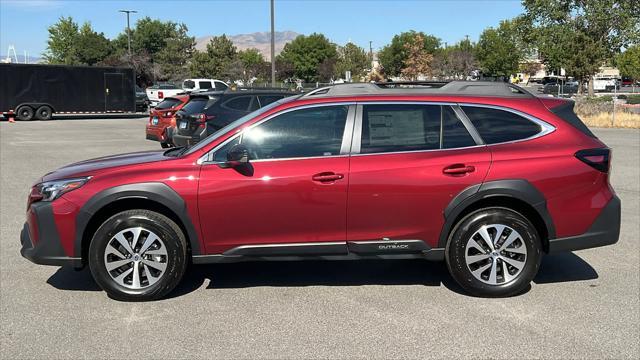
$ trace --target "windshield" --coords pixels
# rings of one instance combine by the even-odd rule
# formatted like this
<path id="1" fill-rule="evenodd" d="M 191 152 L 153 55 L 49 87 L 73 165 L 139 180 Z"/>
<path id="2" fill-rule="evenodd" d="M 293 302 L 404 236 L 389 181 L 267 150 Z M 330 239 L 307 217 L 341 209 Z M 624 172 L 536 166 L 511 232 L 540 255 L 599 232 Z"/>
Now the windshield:
<path id="1" fill-rule="evenodd" d="M 172 108 L 177 105 L 181 103 L 181 101 L 177 99 L 173 98 L 166 98 L 158 104 L 155 108 L 155 109 L 160 110 Z"/>
<path id="2" fill-rule="evenodd" d="M 291 96 L 270 104 L 246 115 L 231 123 L 219 130 L 210 135 L 204 139 L 188 150 L 185 154 L 190 154 L 201 149 L 220 137 L 233 129 L 258 116 L 282 104 L 287 103 L 294 100 L 298 98 L 298 96 Z"/>
<path id="3" fill-rule="evenodd" d="M 206 98 L 192 98 L 182 109 L 182 111 L 188 114 L 190 114 L 201 113 L 204 109 L 207 103 L 208 99 Z"/>

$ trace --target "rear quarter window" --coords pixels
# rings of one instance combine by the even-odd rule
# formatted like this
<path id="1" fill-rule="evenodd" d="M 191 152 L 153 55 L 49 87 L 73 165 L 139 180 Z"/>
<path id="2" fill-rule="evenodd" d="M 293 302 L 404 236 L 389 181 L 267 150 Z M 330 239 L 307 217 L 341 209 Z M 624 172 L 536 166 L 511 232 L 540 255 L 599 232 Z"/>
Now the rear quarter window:
<path id="1" fill-rule="evenodd" d="M 468 106 L 462 106 L 463 110 L 474 126 L 486 144 L 493 144 L 506 142 L 526 139 L 534 136 L 540 133 L 542 129 L 540 125 L 515 113 L 509 111 L 491 108 Z"/>

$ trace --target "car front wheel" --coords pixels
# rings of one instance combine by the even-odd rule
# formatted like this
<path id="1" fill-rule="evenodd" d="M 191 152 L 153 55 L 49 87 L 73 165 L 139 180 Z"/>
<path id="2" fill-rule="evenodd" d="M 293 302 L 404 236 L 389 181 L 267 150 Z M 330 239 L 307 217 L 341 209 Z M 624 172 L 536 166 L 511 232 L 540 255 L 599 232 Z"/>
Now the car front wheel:
<path id="1" fill-rule="evenodd" d="M 98 229 L 94 235 L 89 248 L 89 265 L 93 276 L 98 285 L 114 299 L 128 301 L 146 301 L 160 299 L 174 289 L 181 279 L 186 268 L 186 239 L 179 226 L 166 216 L 152 211 L 138 209 L 121 212 L 107 219 Z"/>
<path id="2" fill-rule="evenodd" d="M 533 225 L 523 216 L 517 212 L 510 209 L 497 207 L 478 210 L 464 217 L 455 227 L 448 242 L 446 252 L 447 265 L 452 276 L 460 286 L 473 295 L 484 297 L 496 297 L 516 295 L 526 290 L 537 273 L 541 259 L 541 242 L 538 233 Z"/>

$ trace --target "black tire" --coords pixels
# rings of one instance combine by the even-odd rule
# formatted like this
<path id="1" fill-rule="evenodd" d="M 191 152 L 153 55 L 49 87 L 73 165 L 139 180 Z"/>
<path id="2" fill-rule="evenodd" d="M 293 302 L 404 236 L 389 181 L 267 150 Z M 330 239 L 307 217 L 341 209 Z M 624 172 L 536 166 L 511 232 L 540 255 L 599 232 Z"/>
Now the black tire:
<path id="1" fill-rule="evenodd" d="M 96 282 L 113 299 L 125 301 L 150 301 L 162 298 L 175 288 L 183 277 L 187 263 L 187 249 L 186 238 L 178 225 L 170 219 L 163 215 L 149 210 L 136 209 L 121 212 L 107 219 L 96 231 L 91 241 L 89 251 L 89 267 Z M 132 227 L 141 227 L 152 231 L 162 239 L 167 250 L 166 263 L 166 269 L 157 282 L 141 289 L 132 289 L 121 285 L 115 281 L 107 270 L 105 263 L 105 253 L 107 245 L 114 235 L 121 231 Z"/>
<path id="2" fill-rule="evenodd" d="M 474 296 L 485 297 L 505 297 L 520 294 L 529 288 L 531 282 L 537 273 L 540 265 L 542 254 L 541 240 L 536 229 L 530 221 L 516 211 L 507 208 L 493 207 L 478 210 L 469 214 L 459 221 L 451 233 L 446 248 L 445 255 L 448 268 L 453 278 L 461 287 Z M 466 262 L 466 247 L 469 240 L 482 226 L 492 224 L 506 225 L 519 233 L 521 240 L 516 240 L 520 246 L 525 246 L 527 252 L 524 265 L 514 279 L 507 282 L 505 277 L 498 275 L 498 280 L 502 279 L 503 283 L 493 285 L 479 280 L 473 275 L 470 268 L 473 264 L 468 266 Z M 505 260 L 492 260 L 487 261 L 497 261 L 500 265 Z M 504 271 L 501 267 L 499 271 Z"/>
<path id="3" fill-rule="evenodd" d="M 34 115 L 34 110 L 31 106 L 25 105 L 19 107 L 16 111 L 16 119 L 23 121 L 29 121 L 33 119 Z"/>
<path id="4" fill-rule="evenodd" d="M 43 105 L 38 108 L 35 113 L 35 117 L 40 120 L 50 120 L 52 117 L 52 108 L 46 105 Z"/>
<path id="5" fill-rule="evenodd" d="M 172 145 L 171 144 L 162 142 L 161 144 L 161 148 L 166 149 L 172 147 Z"/>

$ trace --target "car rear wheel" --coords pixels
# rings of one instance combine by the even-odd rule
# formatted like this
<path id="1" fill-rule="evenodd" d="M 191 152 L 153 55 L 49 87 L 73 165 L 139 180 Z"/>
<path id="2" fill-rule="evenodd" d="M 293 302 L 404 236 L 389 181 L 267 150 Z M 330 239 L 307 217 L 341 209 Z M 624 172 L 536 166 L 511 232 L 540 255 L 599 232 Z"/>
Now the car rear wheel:
<path id="1" fill-rule="evenodd" d="M 40 120 L 50 120 L 52 117 L 52 111 L 51 107 L 44 105 L 38 108 L 35 113 L 36 118 Z"/>
<path id="2" fill-rule="evenodd" d="M 34 115 L 34 109 L 30 106 L 26 105 L 22 105 L 24 106 L 19 107 L 16 112 L 16 117 L 18 120 L 25 121 L 29 121 L 33 119 Z"/>
<path id="3" fill-rule="evenodd" d="M 450 237 L 446 250 L 447 265 L 452 276 L 460 286 L 473 295 L 484 297 L 496 297 L 516 295 L 526 290 L 537 273 L 541 259 L 541 242 L 536 229 L 527 219 L 517 212 L 510 209 L 497 207 L 478 210 L 464 217 L 455 227 Z"/>
<path id="4" fill-rule="evenodd" d="M 138 209 L 121 212 L 106 220 L 98 229 L 94 235 L 89 248 L 89 264 L 93 277 L 103 290 L 113 299 L 128 301 L 146 301 L 160 299 L 174 289 L 181 279 L 186 268 L 186 239 L 178 225 L 164 215 L 151 211 Z"/>

